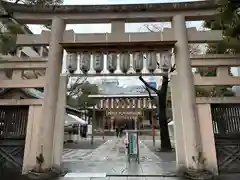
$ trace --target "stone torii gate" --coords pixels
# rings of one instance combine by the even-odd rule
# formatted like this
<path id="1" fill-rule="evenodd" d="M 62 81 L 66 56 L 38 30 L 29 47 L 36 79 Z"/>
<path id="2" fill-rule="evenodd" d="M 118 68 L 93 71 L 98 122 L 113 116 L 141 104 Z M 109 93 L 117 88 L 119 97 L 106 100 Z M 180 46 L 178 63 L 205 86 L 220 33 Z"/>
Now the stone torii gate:
<path id="1" fill-rule="evenodd" d="M 63 114 L 64 100 L 58 95 L 59 89 L 60 75 L 62 67 L 63 49 L 69 52 L 82 52 L 86 51 L 90 52 L 98 50 L 107 53 L 113 51 L 119 53 L 126 50 L 131 51 L 161 51 L 175 48 L 175 60 L 177 72 L 171 76 L 171 81 L 173 108 L 173 112 L 175 123 L 176 145 L 177 167 L 189 167 L 193 165 L 192 156 L 196 155 L 196 145 L 200 145 L 207 160 L 207 168 L 217 174 L 216 152 L 214 143 L 212 130 L 206 128 L 204 136 L 200 131 L 198 118 L 202 117 L 197 112 L 194 85 L 240 85 L 240 78 L 230 77 L 227 73 L 227 67 L 240 65 L 235 56 L 206 56 L 190 57 L 188 47 L 188 43 L 214 43 L 222 40 L 222 31 L 197 31 L 193 28 L 187 29 L 185 20 L 203 20 L 208 19 L 214 16 L 216 11 L 217 6 L 211 1 L 199 1 L 197 2 L 171 3 L 157 4 L 117 5 L 81 6 L 52 6 L 41 8 L 19 4 L 14 4 L 6 2 L 1 2 L 5 9 L 18 21 L 25 24 L 51 24 L 51 31 L 44 31 L 38 35 L 18 35 L 17 42 L 17 46 L 38 46 L 49 45 L 49 54 L 46 62 L 40 62 L 32 61 L 29 63 L 19 61 L 18 65 L 11 64 L 9 68 L 18 69 L 27 69 L 32 66 L 36 67 L 46 68 L 46 75 L 44 79 L 27 80 L 17 79 L 5 80 L 0 82 L 0 87 L 5 88 L 29 88 L 44 87 L 44 96 L 42 109 L 38 108 L 38 113 L 30 117 L 33 119 L 28 125 L 23 166 L 23 173 L 26 173 L 36 165 L 36 156 L 40 153 L 42 148 L 45 159 L 44 168 L 50 168 L 61 163 L 61 150 L 63 134 L 63 129 L 56 128 L 63 122 L 59 120 Z M 135 33 L 126 33 L 124 27 L 126 22 L 147 22 L 152 21 L 158 21 L 171 22 L 173 28 L 165 29 L 161 32 Z M 66 24 L 76 24 L 79 23 L 111 23 L 113 31 L 109 34 L 76 34 L 72 31 L 65 31 Z M 191 67 L 201 67 L 203 66 L 221 66 L 218 70 L 218 77 L 207 77 L 193 76 Z M 207 109 L 202 108 L 200 112 L 205 112 L 209 113 Z M 35 133 L 30 130 L 33 126 Z M 230 59 L 227 63 L 224 59 Z M 64 94 L 64 87 L 61 92 Z M 206 62 L 204 59 L 210 59 Z"/>

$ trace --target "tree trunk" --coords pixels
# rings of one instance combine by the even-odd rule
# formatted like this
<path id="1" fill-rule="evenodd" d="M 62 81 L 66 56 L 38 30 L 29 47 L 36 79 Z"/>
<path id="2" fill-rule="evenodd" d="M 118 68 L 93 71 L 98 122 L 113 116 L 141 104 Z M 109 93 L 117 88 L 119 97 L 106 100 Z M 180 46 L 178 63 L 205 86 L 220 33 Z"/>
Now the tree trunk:
<path id="1" fill-rule="evenodd" d="M 159 112 L 158 110 L 159 121 L 160 131 L 161 147 L 161 151 L 172 151 L 171 143 L 169 135 L 168 125 L 166 111 L 167 110 L 166 107 L 167 94 L 168 84 L 168 77 L 163 77 L 161 89 L 159 90 L 158 97 L 158 104 Z"/>

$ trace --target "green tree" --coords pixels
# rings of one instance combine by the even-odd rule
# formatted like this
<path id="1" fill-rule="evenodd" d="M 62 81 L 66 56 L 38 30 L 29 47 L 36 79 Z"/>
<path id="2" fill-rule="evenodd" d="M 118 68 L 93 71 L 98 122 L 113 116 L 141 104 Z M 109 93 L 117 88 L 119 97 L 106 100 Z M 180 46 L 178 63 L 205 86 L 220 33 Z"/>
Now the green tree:
<path id="1" fill-rule="evenodd" d="M 232 86 L 226 85 L 222 86 L 195 86 L 195 90 L 197 98 L 198 97 L 218 97 L 231 96 L 235 96 L 235 93 L 231 90 Z M 216 76 L 216 68 L 213 68 L 205 67 L 203 68 L 197 68 L 195 73 L 199 73 L 201 76 L 206 77 Z M 229 74 L 231 75 L 230 71 Z"/>
<path id="2" fill-rule="evenodd" d="M 213 19 L 209 20 L 204 23 L 204 27 L 213 30 L 223 30 L 224 39 L 222 42 L 212 45 L 208 45 L 208 53 L 239 53 L 240 51 L 240 45 L 239 47 L 240 41 L 240 10 L 240 1 L 234 0 L 218 0 L 219 8 L 217 9 L 218 13 L 218 15 Z"/>
<path id="3" fill-rule="evenodd" d="M 97 85 L 95 84 L 91 84 L 88 82 L 87 82 L 83 84 L 81 88 L 81 94 L 77 97 L 78 103 L 78 107 L 80 108 L 87 107 L 91 107 L 97 104 L 99 101 L 98 99 L 94 99 L 89 97 L 89 95 L 95 95 L 99 93 L 99 90 Z"/>
<path id="4" fill-rule="evenodd" d="M 232 88 L 222 86 L 220 87 L 216 86 L 212 86 L 206 87 L 196 86 L 195 88 L 196 92 L 196 96 L 199 97 L 230 97 L 235 96 L 235 93 L 230 89 Z"/>
<path id="5" fill-rule="evenodd" d="M 17 50 L 16 42 L 17 34 L 23 34 L 27 31 L 29 34 L 29 30 L 27 26 L 23 24 L 20 24 L 9 14 L 7 12 L 1 4 L 1 0 L 0 2 L 0 6 L 1 10 L 0 16 L 1 20 L 0 41 L 0 54 L 4 54 L 5 55 L 9 54 L 14 55 L 16 54 L 16 48 Z M 16 4 L 20 3 L 23 4 L 27 4 L 37 6 L 41 6 L 56 5 L 61 4 L 64 2 L 61 0 L 8 0 L 11 2 Z M 5 74 L 7 77 L 10 77 L 12 73 L 12 70 L 4 70 L 0 72 Z M 40 90 L 43 91 L 42 87 Z M 35 70 L 33 72 L 35 75 Z"/>
<path id="6" fill-rule="evenodd" d="M 83 109 L 89 107 L 91 107 L 97 104 L 99 100 L 95 99 L 89 97 L 89 95 L 95 95 L 99 93 L 99 90 L 97 85 L 96 84 L 92 84 L 88 82 L 86 77 L 84 78 L 79 77 L 77 80 L 71 83 L 69 89 L 68 87 L 67 104 L 74 107 L 75 107 L 79 109 Z"/>
<path id="7" fill-rule="evenodd" d="M 239 45 L 240 35 L 240 15 L 239 11 L 240 5 L 240 1 L 232 0 L 218 0 L 218 2 L 220 6 L 218 10 L 219 12 L 219 17 L 217 17 L 218 21 L 219 23 L 220 21 L 221 26 L 224 31 L 224 35 L 230 39 L 232 39 L 237 42 L 237 45 Z M 239 50 L 239 48 L 240 47 L 236 46 L 237 50 Z"/>
<path id="8" fill-rule="evenodd" d="M 6 21 L 2 21 L 3 26 L 2 27 L 5 31 L 5 32 L 0 34 L 0 53 L 2 54 L 6 54 L 10 53 L 13 54 L 15 52 L 16 48 L 16 40 L 17 34 L 22 34 L 24 33 L 23 29 L 19 26 L 8 20 L 4 20 Z"/>
<path id="9" fill-rule="evenodd" d="M 239 13 L 240 1 L 228 0 L 218 0 L 219 7 L 217 11 L 218 11 L 218 15 L 213 19 L 205 21 L 206 22 L 202 25 L 206 28 L 213 30 L 223 30 L 224 39 L 220 42 L 215 44 L 209 44 L 206 54 L 220 54 L 239 53 L 240 51 L 240 15 Z M 204 87 L 196 86 L 196 95 L 202 97 L 202 96 L 209 97 L 232 96 L 236 94 L 231 90 L 231 86 L 212 86 Z M 216 68 L 198 68 L 197 71 L 202 76 L 216 76 Z"/>
<path id="10" fill-rule="evenodd" d="M 63 4 L 63 0 L 9 0 L 11 1 L 15 3 L 15 4 L 22 3 L 29 5 L 32 5 L 40 7 L 45 7 L 51 5 L 58 5 Z"/>
<path id="11" fill-rule="evenodd" d="M 25 33 L 26 25 L 22 24 L 20 24 L 16 21 L 14 19 L 14 17 L 13 17 L 6 12 L 3 12 L 1 16 L 1 21 L 2 25 L 0 37 L 0 53 L 3 54 L 7 54 L 9 53 L 14 54 L 16 50 L 16 40 L 17 34 L 21 34 Z M 8 0 L 16 4 L 20 3 L 22 4 L 33 5 L 37 7 L 45 7 L 51 5 L 58 5 L 63 3 L 63 0 Z"/>

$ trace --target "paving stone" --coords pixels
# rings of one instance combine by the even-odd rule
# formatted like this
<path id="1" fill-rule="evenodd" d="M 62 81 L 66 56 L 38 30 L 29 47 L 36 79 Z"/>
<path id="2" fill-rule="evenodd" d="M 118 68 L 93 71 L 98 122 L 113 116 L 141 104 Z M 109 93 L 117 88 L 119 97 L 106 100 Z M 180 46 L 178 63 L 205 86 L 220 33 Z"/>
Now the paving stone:
<path id="1" fill-rule="evenodd" d="M 92 149 L 72 149 L 65 151 L 63 154 L 63 161 L 72 160 L 80 160 L 85 156 L 91 153 L 92 151 Z"/>
<path id="2" fill-rule="evenodd" d="M 127 177 L 108 177 L 105 179 L 110 180 L 127 180 Z"/>
<path id="3" fill-rule="evenodd" d="M 146 179 L 144 180 L 180 180 L 180 178 L 178 177 L 146 177 Z"/>
<path id="4" fill-rule="evenodd" d="M 114 177 L 98 178 L 84 178 L 80 177 L 82 178 L 60 178 L 56 180 L 180 180 L 180 178 L 174 177 Z"/>
<path id="5" fill-rule="evenodd" d="M 62 178 L 56 179 L 56 180 L 91 180 L 91 178 L 88 177 L 87 178 L 70 178 L 70 177 L 62 177 Z M 55 179 L 54 180 L 55 180 Z"/>
<path id="6" fill-rule="evenodd" d="M 127 180 L 146 180 L 146 178 L 144 177 L 127 177 Z"/>
<path id="7" fill-rule="evenodd" d="M 162 152 L 156 151 L 160 146 L 161 142 L 160 140 L 156 140 L 155 142 L 155 146 L 153 146 L 153 144 L 152 140 L 148 139 L 145 138 L 147 137 L 141 136 L 140 138 L 143 143 L 157 156 L 160 158 L 161 162 L 176 162 L 176 154 L 173 150 L 173 152 Z M 174 148 L 174 143 L 172 143 L 172 147 Z"/>
<path id="8" fill-rule="evenodd" d="M 169 173 L 175 170 L 176 172 L 176 166 L 175 162 L 168 164 L 161 164 L 161 159 L 156 155 L 142 142 L 140 142 L 140 165 L 133 161 L 129 164 L 126 157 L 125 152 L 124 138 L 119 138 L 113 137 L 115 138 L 109 140 L 105 143 L 87 155 L 83 155 L 79 152 L 74 155 L 71 154 L 72 158 L 70 161 L 64 162 L 64 168 L 71 172 L 93 172 L 106 173 L 109 175 L 113 174 L 119 175 L 123 174 L 124 175 L 143 175 L 152 174 L 156 175 L 165 172 Z"/>

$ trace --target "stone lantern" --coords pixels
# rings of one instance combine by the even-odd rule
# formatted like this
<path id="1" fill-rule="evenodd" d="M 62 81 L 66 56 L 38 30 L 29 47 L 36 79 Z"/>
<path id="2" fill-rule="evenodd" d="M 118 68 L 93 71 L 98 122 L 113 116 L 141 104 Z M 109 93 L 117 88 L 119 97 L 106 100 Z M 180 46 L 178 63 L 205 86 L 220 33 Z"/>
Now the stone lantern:
<path id="1" fill-rule="evenodd" d="M 153 73 L 155 70 L 157 66 L 157 56 L 156 52 L 148 52 L 147 55 L 147 68 L 149 72 Z"/>
<path id="2" fill-rule="evenodd" d="M 104 65 L 104 58 L 103 53 L 99 52 L 97 52 L 93 54 L 93 67 L 96 72 L 97 73 L 101 73 L 103 71 Z"/>
<path id="3" fill-rule="evenodd" d="M 88 52 L 83 52 L 82 54 L 81 52 L 80 59 L 80 67 L 81 71 L 85 74 L 87 74 L 90 69 L 91 54 Z"/>
<path id="4" fill-rule="evenodd" d="M 111 53 L 107 54 L 107 68 L 110 73 L 114 73 L 117 68 L 117 54 L 115 53 Z"/>
<path id="5" fill-rule="evenodd" d="M 120 54 L 120 69 L 125 75 L 127 73 L 130 68 L 130 54 L 128 52 L 124 52 Z"/>
<path id="6" fill-rule="evenodd" d="M 66 60 L 67 58 L 67 68 L 70 74 L 73 74 L 77 69 L 77 53 L 68 53 L 67 56 Z"/>
<path id="7" fill-rule="evenodd" d="M 135 71 L 135 72 L 140 73 L 142 71 L 143 67 L 143 53 L 141 52 L 134 52 L 133 55 L 133 67 Z"/>

